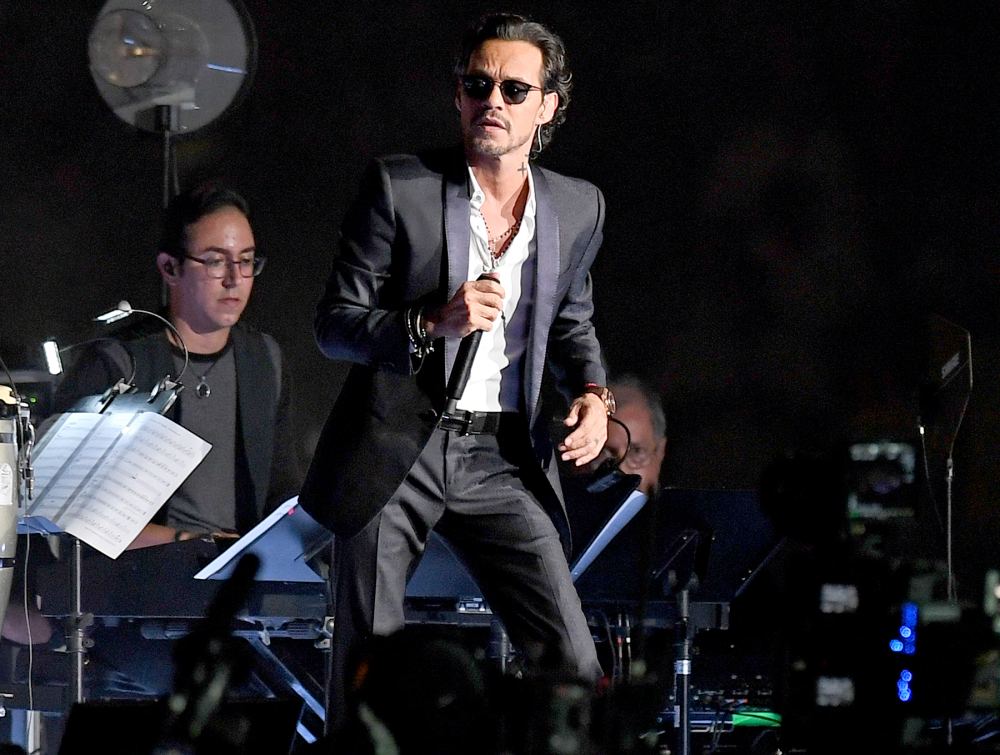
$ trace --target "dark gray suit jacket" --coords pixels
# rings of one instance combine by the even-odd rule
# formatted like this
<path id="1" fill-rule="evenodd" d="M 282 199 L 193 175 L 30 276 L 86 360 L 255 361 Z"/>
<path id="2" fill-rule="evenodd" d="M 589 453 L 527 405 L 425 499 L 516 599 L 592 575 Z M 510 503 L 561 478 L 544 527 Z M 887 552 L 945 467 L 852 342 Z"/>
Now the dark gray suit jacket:
<path id="1" fill-rule="evenodd" d="M 357 533 L 393 495 L 431 436 L 445 400 L 445 387 L 460 340 L 446 338 L 415 374 L 403 317 L 404 309 L 416 305 L 438 306 L 448 301 L 467 278 L 470 240 L 468 171 L 461 151 L 453 150 L 414 156 L 391 156 L 374 161 L 367 172 L 359 196 L 344 220 L 337 256 L 315 319 L 316 342 L 327 357 L 354 363 L 321 436 L 299 500 L 309 513 L 342 537 Z M 521 396 L 536 460 L 549 484 L 547 506 L 567 544 L 568 532 L 549 430 L 541 405 L 543 373 L 548 370 L 565 396 L 579 395 L 586 383 L 607 383 L 592 322 L 593 304 L 589 269 L 601 243 L 605 201 L 595 186 L 536 167 L 532 167 L 536 198 L 536 285 Z"/>

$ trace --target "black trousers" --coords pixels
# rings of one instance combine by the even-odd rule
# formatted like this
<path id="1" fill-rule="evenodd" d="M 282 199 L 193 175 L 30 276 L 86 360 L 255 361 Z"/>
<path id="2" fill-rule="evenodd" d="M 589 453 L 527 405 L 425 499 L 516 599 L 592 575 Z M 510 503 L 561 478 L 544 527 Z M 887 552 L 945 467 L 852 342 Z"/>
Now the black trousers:
<path id="1" fill-rule="evenodd" d="M 334 731 L 346 722 L 348 685 L 356 662 L 370 636 L 386 636 L 404 628 L 405 583 L 432 530 L 445 537 L 466 562 L 494 613 L 502 619 L 513 644 L 529 657 L 544 658 L 585 679 L 596 680 L 602 674 L 593 640 L 573 584 L 557 530 L 541 503 L 543 479 L 533 460 L 522 420 L 516 415 L 506 416 L 497 435 L 467 435 L 438 429 L 393 497 L 359 535 L 336 543 L 336 594 L 330 722 Z"/>

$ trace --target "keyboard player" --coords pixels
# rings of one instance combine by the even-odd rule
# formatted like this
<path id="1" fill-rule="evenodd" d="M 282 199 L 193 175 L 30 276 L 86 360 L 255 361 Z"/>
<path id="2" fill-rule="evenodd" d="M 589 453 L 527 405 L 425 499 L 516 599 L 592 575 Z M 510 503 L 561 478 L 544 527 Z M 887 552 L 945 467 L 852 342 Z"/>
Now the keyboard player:
<path id="1" fill-rule="evenodd" d="M 286 363 L 276 340 L 241 321 L 243 313 L 265 261 L 255 241 L 247 201 L 231 188 L 218 184 L 205 184 L 174 197 L 167 209 L 154 263 L 168 294 L 167 315 L 177 334 L 149 318 L 137 322 L 145 330 L 114 341 L 99 341 L 82 353 L 60 384 L 56 398 L 56 411 L 65 411 L 83 397 L 101 393 L 133 370 L 136 390 L 148 393 L 165 374 L 179 376 L 185 387 L 167 416 L 212 444 L 211 452 L 138 536 L 129 548 L 163 545 L 209 535 L 235 537 L 247 531 L 281 502 L 298 493 L 302 472 L 291 416 L 291 385 Z M 117 691 L 159 695 L 169 691 L 172 672 L 168 661 L 151 657 L 159 643 L 135 642 L 135 631 L 105 628 L 96 632 L 92 664 L 121 669 L 131 655 L 129 683 Z M 191 358 L 185 372 L 184 347 Z"/>

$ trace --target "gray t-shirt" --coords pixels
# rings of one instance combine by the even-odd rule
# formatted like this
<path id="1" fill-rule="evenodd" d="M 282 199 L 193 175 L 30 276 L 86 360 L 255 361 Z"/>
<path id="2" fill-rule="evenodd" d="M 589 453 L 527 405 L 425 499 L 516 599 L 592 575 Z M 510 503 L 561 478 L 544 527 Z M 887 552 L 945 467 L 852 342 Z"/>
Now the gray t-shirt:
<path id="1" fill-rule="evenodd" d="M 171 497 L 167 515 L 167 524 L 178 529 L 194 532 L 236 531 L 235 495 L 237 412 L 237 383 L 234 354 L 230 343 L 220 353 L 208 355 L 191 355 L 189 368 L 183 378 L 185 389 L 180 393 L 177 418 L 180 424 L 213 445 L 208 455 Z M 183 364 L 183 359 L 175 354 L 175 368 L 179 374 Z"/>

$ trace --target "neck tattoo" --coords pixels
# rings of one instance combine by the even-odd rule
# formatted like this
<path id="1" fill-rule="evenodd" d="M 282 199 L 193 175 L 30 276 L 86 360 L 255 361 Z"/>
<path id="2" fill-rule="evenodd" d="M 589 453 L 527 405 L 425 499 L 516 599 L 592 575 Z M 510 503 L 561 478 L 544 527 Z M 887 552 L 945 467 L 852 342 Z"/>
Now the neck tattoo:
<path id="1" fill-rule="evenodd" d="M 523 161 L 521 165 L 518 169 L 519 172 L 526 175 L 528 171 L 527 163 Z"/>

